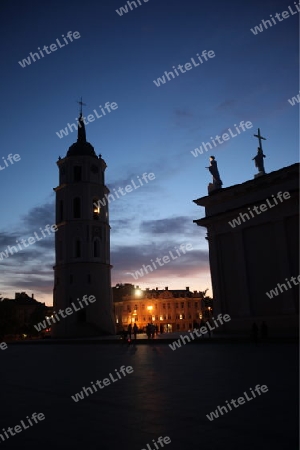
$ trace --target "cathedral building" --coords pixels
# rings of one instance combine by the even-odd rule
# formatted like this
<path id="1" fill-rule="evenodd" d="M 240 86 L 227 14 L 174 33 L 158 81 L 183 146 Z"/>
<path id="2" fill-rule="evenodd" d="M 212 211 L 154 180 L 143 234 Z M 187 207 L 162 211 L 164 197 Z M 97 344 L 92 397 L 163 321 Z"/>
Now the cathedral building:
<path id="1" fill-rule="evenodd" d="M 105 170 L 107 166 L 101 155 L 97 156 L 92 145 L 86 141 L 84 119 L 81 112 L 78 121 L 78 139 L 69 149 L 65 157 L 58 160 L 57 164 L 59 171 L 59 184 L 54 190 L 56 194 L 56 224 L 58 229 L 55 234 L 55 250 L 53 315 L 55 322 L 52 327 L 52 337 L 74 337 L 95 336 L 115 333 L 115 327 L 113 315 L 111 282 L 110 245 L 110 232 L 108 203 L 103 200 L 109 191 L 105 184 Z"/>
<path id="2" fill-rule="evenodd" d="M 297 335 L 299 319 L 299 287 L 300 283 L 299 260 L 299 165 L 298 163 L 267 174 L 261 168 L 255 178 L 238 185 L 210 190 L 209 195 L 193 201 L 198 205 L 205 208 L 205 217 L 193 221 L 199 226 L 207 228 L 207 232 L 214 301 L 214 314 L 229 314 L 231 319 L 221 330 L 231 332 L 249 334 L 253 324 L 261 325 L 263 321 L 268 325 L 270 335 Z"/>

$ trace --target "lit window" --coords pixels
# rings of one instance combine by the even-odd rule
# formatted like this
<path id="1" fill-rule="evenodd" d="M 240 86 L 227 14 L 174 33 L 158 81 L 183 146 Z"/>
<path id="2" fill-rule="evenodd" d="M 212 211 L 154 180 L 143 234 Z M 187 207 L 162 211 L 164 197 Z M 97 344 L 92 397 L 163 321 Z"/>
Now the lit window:
<path id="1" fill-rule="evenodd" d="M 182 319 L 183 319 L 183 317 L 181 313 L 179 318 Z"/>
<path id="2" fill-rule="evenodd" d="M 101 208 L 100 207 L 99 199 L 95 197 L 93 199 L 93 205 L 92 203 L 93 211 L 93 219 L 95 220 L 99 220 Z"/>

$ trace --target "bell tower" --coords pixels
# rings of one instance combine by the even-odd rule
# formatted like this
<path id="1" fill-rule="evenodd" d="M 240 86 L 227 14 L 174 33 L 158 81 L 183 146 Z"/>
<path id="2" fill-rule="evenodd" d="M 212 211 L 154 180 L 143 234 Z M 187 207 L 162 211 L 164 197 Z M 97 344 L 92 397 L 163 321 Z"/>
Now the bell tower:
<path id="1" fill-rule="evenodd" d="M 109 190 L 105 185 L 105 170 L 107 166 L 101 155 L 97 156 L 92 145 L 86 141 L 84 118 L 81 110 L 78 122 L 78 135 L 77 142 L 72 145 L 64 158 L 59 158 L 57 164 L 59 171 L 59 184 L 54 190 L 56 194 L 56 222 L 58 229 L 55 234 L 55 252 L 56 256 L 54 270 L 54 310 L 57 316 L 58 311 L 69 309 L 69 314 L 52 325 L 52 337 L 75 337 L 94 336 L 115 333 L 112 300 L 110 255 L 110 231 L 108 205 L 104 195 L 109 194 Z M 83 296 L 94 296 L 93 303 L 82 303 Z"/>

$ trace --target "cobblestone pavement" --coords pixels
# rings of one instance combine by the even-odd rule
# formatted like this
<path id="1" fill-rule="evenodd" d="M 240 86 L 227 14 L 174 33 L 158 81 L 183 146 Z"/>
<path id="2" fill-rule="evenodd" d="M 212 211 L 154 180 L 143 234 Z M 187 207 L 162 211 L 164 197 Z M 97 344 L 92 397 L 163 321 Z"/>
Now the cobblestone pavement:
<path id="1" fill-rule="evenodd" d="M 159 345 L 154 341 L 146 345 L 81 345 L 9 345 L 7 349 L 0 352 L 1 409 L 0 420 L 0 430 L 13 428 L 35 412 L 44 414 L 46 419 L 31 426 L 8 438 L 0 439 L 1 448 L 41 450 L 55 449 L 92 450 L 157 450 L 152 440 L 168 436 L 172 442 L 163 446 L 169 450 L 199 449 L 204 450 L 267 450 L 298 449 L 298 348 L 296 344 L 263 344 L 256 346 L 250 343 L 191 345 L 187 344 L 173 352 L 168 345 Z M 205 416 L 229 401 L 242 396 L 244 392 L 254 388 L 258 384 L 267 386 L 269 391 L 211 421 Z M 71 397 L 98 381 L 108 377 L 111 372 L 115 381 L 76 402 Z M 121 365 L 132 366 L 134 372 L 121 375 Z"/>

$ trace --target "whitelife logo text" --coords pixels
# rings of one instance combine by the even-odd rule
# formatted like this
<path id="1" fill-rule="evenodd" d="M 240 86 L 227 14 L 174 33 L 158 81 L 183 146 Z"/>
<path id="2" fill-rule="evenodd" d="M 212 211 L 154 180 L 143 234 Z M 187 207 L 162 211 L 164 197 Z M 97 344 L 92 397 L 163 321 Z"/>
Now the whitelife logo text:
<path id="1" fill-rule="evenodd" d="M 39 421 L 43 421 L 45 419 L 45 415 L 42 413 L 33 413 L 30 419 L 27 415 L 27 418 L 26 416 L 27 422 L 26 424 L 24 420 L 21 420 L 21 425 L 17 425 L 13 427 L 9 427 L 5 430 L 3 427 L 3 435 L 1 432 L 0 437 L 2 441 L 3 442 L 11 436 L 15 436 L 16 434 L 21 432 L 29 428 L 29 425 L 32 426 L 35 424 L 39 423 Z M 5 439 L 4 437 L 5 434 Z"/>
<path id="2" fill-rule="evenodd" d="M 137 278 L 142 277 L 147 274 L 148 274 L 148 271 L 153 272 L 154 268 L 156 271 L 158 268 L 155 263 L 156 262 L 160 267 L 165 266 L 163 265 L 167 264 L 173 260 L 174 260 L 186 253 L 186 251 L 189 251 L 193 249 L 192 244 L 181 244 L 180 247 L 180 251 L 176 246 L 175 249 L 178 256 L 174 255 L 170 249 L 169 254 L 170 256 L 166 255 L 161 258 L 156 258 L 155 262 L 151 258 L 151 262 L 152 266 L 150 265 L 146 265 L 144 264 L 142 268 L 138 270 L 135 271 L 135 273 L 127 272 L 127 274 L 130 274 L 135 279 L 139 279 Z M 182 255 L 180 252 L 181 249 Z M 163 262 L 160 261 L 162 260 Z"/>
<path id="3" fill-rule="evenodd" d="M 211 421 L 219 417 L 219 412 L 220 412 L 222 416 L 224 413 L 227 413 L 233 409 L 230 405 L 228 401 L 226 399 L 226 406 L 218 406 L 216 410 L 212 412 L 208 415 L 205 416 Z M 250 401 L 257 397 L 251 387 L 250 389 L 252 396 L 253 397 L 248 397 L 247 393 L 245 392 L 244 392 L 245 398 L 243 397 L 240 397 L 236 400 L 233 399 L 229 402 L 236 408 L 237 408 L 241 405 L 245 404 L 245 399 L 246 398 L 247 401 Z M 269 392 L 268 391 L 268 387 L 265 385 L 259 386 L 261 385 L 256 385 L 255 389 L 254 389 L 259 396 L 263 393 Z"/>
<path id="4" fill-rule="evenodd" d="M 151 172 L 152 173 L 143 173 L 142 177 L 137 176 L 137 180 L 134 181 L 132 178 L 131 183 L 132 184 L 129 184 L 124 187 L 119 187 L 118 189 L 114 188 L 113 187 L 114 194 L 111 193 L 105 195 L 102 199 L 103 200 L 99 200 L 93 204 L 96 208 L 104 207 L 112 201 L 116 201 L 114 195 L 118 198 L 120 198 L 120 196 L 118 192 L 123 196 L 139 188 L 144 185 L 143 180 L 142 182 L 142 178 L 147 185 L 149 181 L 151 181 L 155 179 L 155 174 Z M 138 184 L 135 184 L 135 181 L 137 181 Z"/>
<path id="5" fill-rule="evenodd" d="M 222 144 L 226 141 L 227 141 L 231 138 L 238 136 L 241 132 L 240 129 L 245 132 L 247 128 L 248 129 L 252 128 L 253 126 L 252 122 L 248 121 L 247 122 L 241 121 L 239 125 L 234 124 L 236 130 L 238 134 L 234 134 L 231 129 L 230 127 L 228 130 L 229 134 L 227 133 L 223 133 L 222 136 L 216 135 L 215 138 L 211 137 L 210 139 L 211 139 L 215 148 L 218 144 Z M 197 148 L 193 150 L 191 150 L 192 155 L 197 158 L 198 154 L 203 154 L 203 148 L 207 153 L 207 151 L 212 149 L 213 148 L 210 142 L 202 142 L 202 143 L 199 148 Z M 216 143 L 215 141 L 217 141 L 217 145 Z"/>
<path id="6" fill-rule="evenodd" d="M 4 256 L 4 258 L 8 258 L 10 252 L 10 255 L 14 255 L 13 254 L 23 250 L 31 245 L 33 245 L 35 242 L 47 237 L 47 235 L 43 232 L 46 232 L 47 230 L 48 236 L 57 231 L 58 227 L 54 224 L 50 226 L 51 225 L 47 224 L 44 229 L 43 231 L 41 227 L 40 228 L 43 237 L 39 237 L 37 233 L 38 232 L 33 232 L 35 237 L 31 237 L 27 238 L 28 244 L 26 244 L 26 239 L 20 239 L 20 243 L 17 239 L 16 241 L 18 248 L 15 246 L 7 246 L 6 250 L 2 252 L 0 252 L 0 261 L 2 261 Z"/>
<path id="7" fill-rule="evenodd" d="M 76 305 L 72 301 L 71 305 L 64 310 L 60 309 L 57 313 L 53 310 L 53 314 L 50 318 L 46 317 L 44 321 L 39 323 L 36 325 L 34 325 L 35 329 L 39 332 L 42 330 L 46 329 L 54 323 L 56 323 L 57 320 L 60 321 L 58 314 L 63 318 L 65 318 L 68 316 L 72 315 L 74 312 L 79 311 L 90 304 L 95 302 L 96 301 L 96 297 L 92 295 L 90 295 L 87 299 L 87 295 L 83 295 L 82 302 L 86 304 L 84 306 L 79 299 L 80 298 L 77 299 L 80 306 L 80 308 L 76 308 Z M 52 324 L 51 322 L 52 319 Z"/>
<path id="8" fill-rule="evenodd" d="M 217 327 L 211 327 L 211 324 L 207 321 L 205 325 L 201 327 L 200 328 L 199 330 L 195 328 L 193 332 L 189 332 L 190 337 L 187 335 L 180 335 L 180 338 L 172 343 L 173 344 L 169 344 L 169 346 L 174 352 L 177 348 L 181 348 L 181 344 L 185 345 L 187 342 L 191 342 L 191 338 L 193 341 L 196 337 L 192 334 L 194 333 L 197 337 L 201 337 L 204 333 L 205 335 L 209 330 L 211 331 L 219 327 L 217 320 L 222 325 L 224 319 L 224 322 L 228 322 L 232 319 L 231 318 L 228 314 L 225 314 L 222 318 L 222 314 L 219 314 L 216 320 L 213 316 L 212 319 Z"/>
<path id="9" fill-rule="evenodd" d="M 296 6 L 296 11 L 291 8 L 293 7 L 289 6 L 288 7 L 289 11 L 284 11 L 280 13 L 276 13 L 274 18 L 272 14 L 270 14 L 271 20 L 262 20 L 261 25 L 255 26 L 254 29 L 250 29 L 253 34 L 256 35 L 260 32 L 260 33 L 264 31 L 263 25 L 264 26 L 266 30 L 267 28 L 272 26 L 277 24 L 278 22 L 282 22 L 283 20 L 288 18 L 292 15 L 294 15 L 300 12 L 299 3 L 294 2 L 295 8 Z M 275 16 L 278 21 L 276 23 Z M 281 13 L 282 19 L 280 16 Z M 273 21 L 273 25 L 272 24 Z"/>
<path id="10" fill-rule="evenodd" d="M 79 126 L 80 129 L 82 127 L 81 123 L 77 118 L 74 119 L 79 122 L 75 123 L 68 123 L 66 127 L 58 132 L 56 132 L 56 134 L 60 139 L 64 137 L 64 136 L 68 136 L 69 132 L 77 131 Z M 118 109 L 118 106 L 116 102 L 106 102 L 104 106 L 104 107 L 110 114 L 111 110 L 114 110 Z M 86 126 L 90 123 L 95 121 L 95 118 L 93 114 L 89 114 L 87 117 L 83 116 L 82 117 L 82 121 L 83 121 Z M 99 107 L 102 113 L 99 115 L 95 108 L 93 111 L 97 119 L 102 118 L 102 114 L 105 116 L 106 114 L 101 104 Z"/>
<path id="11" fill-rule="evenodd" d="M 283 193 L 280 190 L 276 195 L 277 199 L 273 194 L 271 201 L 268 198 L 265 200 L 266 202 L 252 208 L 248 207 L 248 210 L 251 216 L 251 218 L 248 213 L 240 213 L 238 217 L 228 222 L 231 227 L 234 228 L 238 225 L 241 225 L 241 218 L 243 222 L 250 219 L 255 217 L 254 212 L 258 215 L 268 210 L 268 208 L 270 209 L 276 206 L 286 200 L 290 198 L 290 193 L 287 191 Z M 271 202 L 272 200 L 273 202 L 272 204 Z M 279 199 L 280 203 L 278 201 Z"/>
<path id="12" fill-rule="evenodd" d="M 138 7 L 137 3 L 140 5 L 141 7 L 142 5 L 142 4 L 140 0 L 137 0 L 137 2 L 133 1 L 127 1 L 127 4 L 119 9 L 115 10 L 118 14 L 120 16 L 124 15 L 122 14 L 125 13 L 129 13 L 127 5 L 130 7 L 130 10 L 134 10 L 133 9 L 132 5 L 133 3 L 136 9 Z M 149 1 L 150 0 L 143 0 L 144 2 L 145 3 Z"/>
<path id="13" fill-rule="evenodd" d="M 130 374 L 134 371 L 132 366 L 128 366 L 126 367 L 123 365 L 119 370 L 115 369 L 115 374 L 117 378 L 114 378 L 113 374 L 109 372 L 109 378 L 104 378 L 102 381 L 98 380 L 95 383 L 91 381 L 92 387 L 83 387 L 83 390 L 71 397 L 76 403 L 80 400 L 85 398 L 85 395 L 89 397 L 89 394 L 93 394 L 94 392 L 98 392 L 98 388 L 94 385 L 96 384 L 99 388 L 101 390 L 110 385 L 112 380 L 113 383 L 125 377 L 127 375 L 125 374 Z"/>
<path id="14" fill-rule="evenodd" d="M 21 160 L 21 158 L 19 154 L 16 154 L 12 155 L 11 153 L 6 157 L 8 158 L 2 157 L 4 165 L 4 168 L 0 163 L 0 171 L 1 171 L 10 166 L 14 164 L 14 162 L 17 162 Z M 10 165 L 8 163 L 9 160 Z"/>
<path id="15" fill-rule="evenodd" d="M 26 68 L 26 63 L 28 66 L 31 64 L 31 60 L 32 58 L 32 62 L 36 62 L 36 58 L 40 59 L 40 56 L 44 57 L 45 56 L 43 52 L 43 51 L 47 54 L 51 54 L 51 52 L 55 52 L 58 48 L 56 44 L 52 44 L 49 46 L 50 50 L 49 52 L 48 50 L 48 46 L 44 45 L 43 49 L 41 50 L 39 46 L 38 49 L 40 54 L 34 53 L 30 52 L 29 56 L 21 61 L 18 61 L 18 62 L 22 68 Z M 74 39 L 78 39 L 81 37 L 78 31 L 73 32 L 73 34 L 71 30 L 67 33 L 67 37 L 72 43 L 73 41 L 73 37 Z M 57 45 L 58 43 L 59 48 L 61 48 L 69 44 L 69 43 L 65 36 L 63 34 L 62 36 L 65 43 L 66 44 L 61 44 L 60 39 L 56 39 Z"/>
<path id="16" fill-rule="evenodd" d="M 173 67 L 174 71 L 177 77 L 181 74 L 180 73 L 185 73 L 190 70 L 194 67 L 201 66 L 199 65 L 204 63 L 203 62 L 202 58 L 206 61 L 208 61 L 208 58 L 213 58 L 215 57 L 215 53 L 211 50 L 207 52 L 206 50 L 203 50 L 201 56 L 197 52 L 198 61 L 199 59 L 200 63 L 195 63 L 197 62 L 192 57 L 191 60 L 193 64 L 193 65 L 189 62 L 184 65 L 185 66 L 178 64 L 177 69 L 174 65 Z M 172 71 L 169 72 L 165 71 L 161 78 L 157 78 L 157 80 L 153 80 L 153 83 L 157 86 L 155 87 L 160 87 L 161 85 L 166 83 L 166 77 L 168 82 L 176 77 Z M 179 74 L 177 70 L 181 70 Z M 169 78 L 171 74 L 172 78 Z M 184 71 L 183 67 L 186 69 Z"/>

